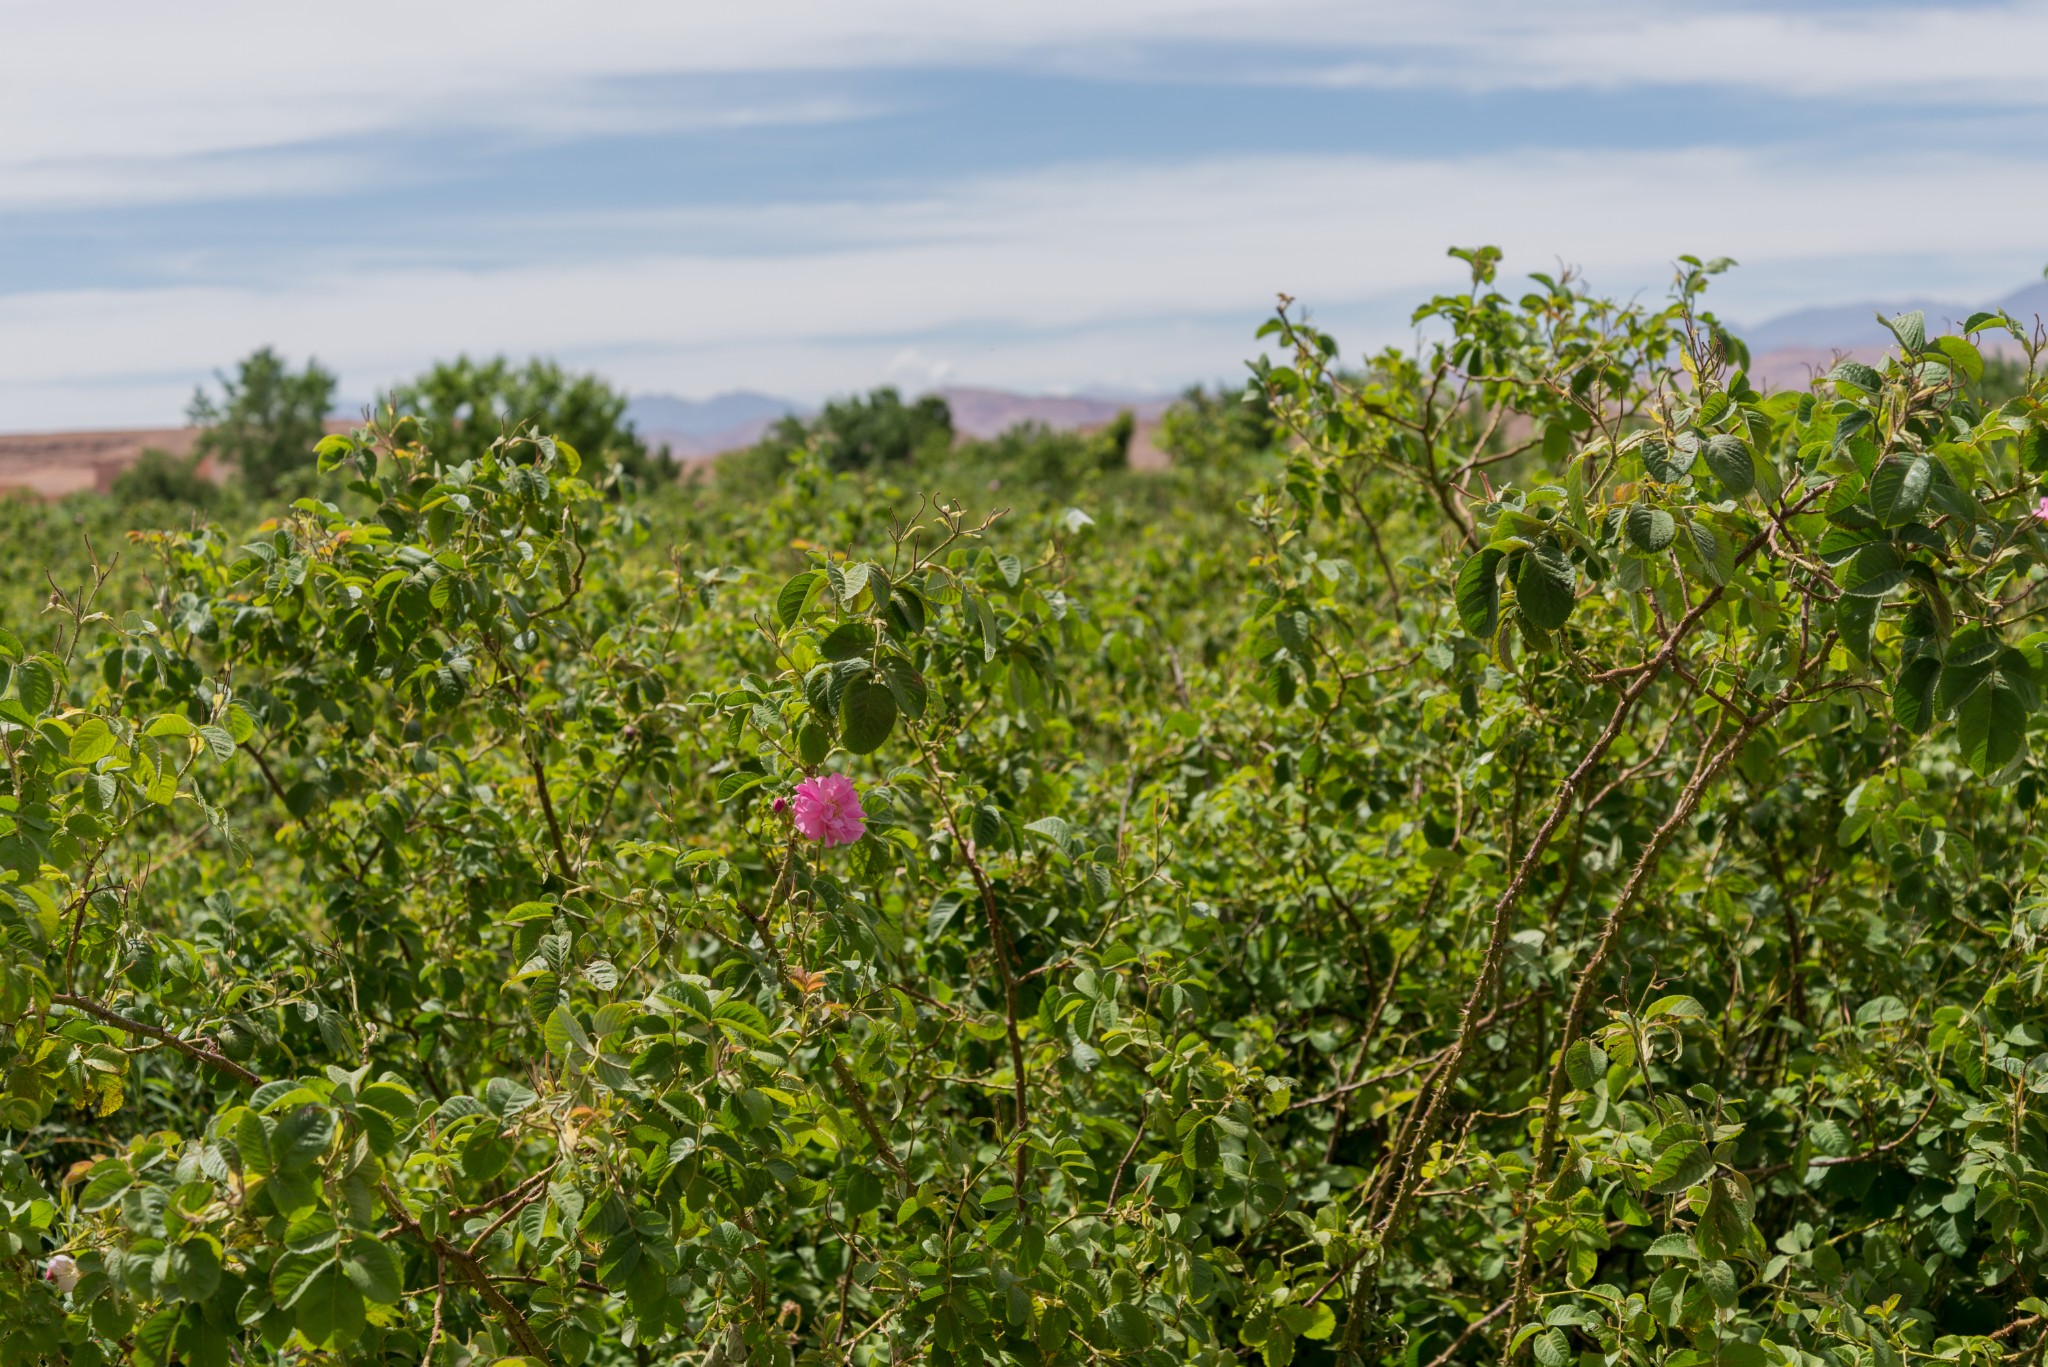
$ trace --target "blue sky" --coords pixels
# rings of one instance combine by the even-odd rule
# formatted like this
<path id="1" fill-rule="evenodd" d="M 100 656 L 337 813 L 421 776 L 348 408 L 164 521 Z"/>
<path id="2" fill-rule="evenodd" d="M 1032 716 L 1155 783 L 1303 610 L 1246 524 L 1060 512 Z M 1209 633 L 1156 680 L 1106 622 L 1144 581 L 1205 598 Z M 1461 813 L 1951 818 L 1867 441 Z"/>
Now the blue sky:
<path id="1" fill-rule="evenodd" d="M 1010 10 L 906 0 L 534 4 L 372 0 L 320 10 L 248 3 L 49 5 L 0 3 L 0 430 L 175 422 L 194 384 L 259 344 L 323 360 L 359 398 L 452 353 L 550 354 L 639 391 L 697 396 L 743 386 L 805 400 L 881 382 L 1154 392 L 1233 375 L 1276 291 L 1298 296 L 1357 349 L 1402 340 L 1412 303 L 1457 279 L 1444 247 L 1494 240 L 1523 271 L 1570 262 L 1611 292 L 1661 291 L 1678 252 L 1737 256 L 1716 305 L 1738 320 L 1868 297 L 1990 300 L 2036 278 L 2048 256 L 2048 3 L 1951 5 L 1378 4 L 1291 0 L 1051 0 Z"/>

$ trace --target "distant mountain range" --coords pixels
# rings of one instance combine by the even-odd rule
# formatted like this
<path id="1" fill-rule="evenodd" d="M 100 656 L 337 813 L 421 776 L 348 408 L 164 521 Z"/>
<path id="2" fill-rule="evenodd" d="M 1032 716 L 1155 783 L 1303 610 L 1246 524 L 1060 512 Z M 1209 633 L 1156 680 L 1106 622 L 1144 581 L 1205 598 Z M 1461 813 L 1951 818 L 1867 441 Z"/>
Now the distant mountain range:
<path id="1" fill-rule="evenodd" d="M 1753 360 L 1751 376 L 1774 388 L 1803 385 L 1810 374 L 1826 370 L 1838 355 L 1873 361 L 1896 343 L 1876 315 L 1893 316 L 1916 308 L 1925 314 L 1930 333 L 1954 332 L 1975 311 L 2002 309 L 2023 325 L 2031 326 L 2037 317 L 2048 317 L 2048 281 L 2026 286 L 1992 302 L 1973 304 L 1924 299 L 1867 302 L 1798 310 L 1736 331 L 1749 345 Z"/>

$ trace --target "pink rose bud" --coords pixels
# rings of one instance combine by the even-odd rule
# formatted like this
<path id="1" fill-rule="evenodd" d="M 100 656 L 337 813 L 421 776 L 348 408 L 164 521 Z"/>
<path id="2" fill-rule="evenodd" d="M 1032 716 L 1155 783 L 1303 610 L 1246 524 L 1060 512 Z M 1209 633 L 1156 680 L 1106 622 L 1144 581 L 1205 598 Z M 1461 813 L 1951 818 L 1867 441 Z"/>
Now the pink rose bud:
<path id="1" fill-rule="evenodd" d="M 780 816 L 788 810 L 788 800 L 780 795 L 772 800 L 771 809 L 774 814 Z"/>
<path id="2" fill-rule="evenodd" d="M 45 1266 L 43 1277 L 55 1284 L 60 1293 L 69 1294 L 74 1290 L 80 1279 L 80 1272 L 76 1261 L 69 1255 L 59 1254 L 52 1257 Z"/>
<path id="3" fill-rule="evenodd" d="M 830 845 L 854 844 L 865 832 L 865 818 L 855 786 L 842 775 L 832 774 L 803 780 L 794 790 L 794 823 L 796 828 L 804 837 Z"/>

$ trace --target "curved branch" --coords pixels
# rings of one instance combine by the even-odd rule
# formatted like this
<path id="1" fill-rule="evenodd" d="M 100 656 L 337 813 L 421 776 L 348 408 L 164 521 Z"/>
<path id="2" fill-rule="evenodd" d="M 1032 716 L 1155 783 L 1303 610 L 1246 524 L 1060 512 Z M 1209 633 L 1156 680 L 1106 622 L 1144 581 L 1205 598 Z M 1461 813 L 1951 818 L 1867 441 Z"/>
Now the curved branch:
<path id="1" fill-rule="evenodd" d="M 262 1080 L 258 1075 L 209 1047 L 210 1042 L 185 1038 L 121 1014 L 93 999 L 69 993 L 52 994 L 51 1003 L 72 1008 L 129 1033 L 156 1040 L 251 1087 L 261 1086 Z"/>

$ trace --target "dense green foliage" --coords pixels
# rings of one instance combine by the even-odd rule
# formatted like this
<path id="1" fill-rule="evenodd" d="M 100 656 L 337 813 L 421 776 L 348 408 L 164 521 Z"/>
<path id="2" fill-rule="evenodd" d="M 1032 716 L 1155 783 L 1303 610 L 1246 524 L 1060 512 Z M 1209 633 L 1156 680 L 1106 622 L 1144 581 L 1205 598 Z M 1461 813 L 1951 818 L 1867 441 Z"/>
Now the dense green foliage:
<path id="1" fill-rule="evenodd" d="M 920 459 L 927 464 L 942 463 L 955 435 L 949 404 L 939 395 L 926 395 L 907 405 L 896 388 L 884 386 L 865 394 L 830 401 L 813 417 L 786 416 L 773 425 L 748 454 L 731 462 L 734 474 L 777 479 L 797 453 L 816 452 L 828 469 L 837 472 L 870 470 Z"/>
<path id="2" fill-rule="evenodd" d="M 0 723 L 0 994 L 10 1148 L 0 1158 L 7 1360 L 717 1362 L 1458 1361 L 1897 1365 L 2038 1351 L 2048 1230 L 2048 950 L 2031 729 L 2048 660 L 2032 622 L 2048 560 L 2034 483 L 2048 468 L 2039 338 L 2009 393 L 1990 393 L 1977 346 L 1903 316 L 1883 367 L 1844 363 L 1814 393 L 1758 394 L 1699 296 L 1714 268 L 1688 261 L 1669 307 L 1617 306 L 1547 277 L 1510 296 L 1480 250 L 1469 289 L 1419 311 L 1441 341 L 1340 371 L 1335 341 L 1284 312 L 1244 405 L 1195 395 L 1160 426 L 1176 468 L 1138 476 L 1050 434 L 847 463 L 807 430 L 759 494 L 708 484 L 607 499 L 574 448 L 521 426 L 452 460 L 411 416 L 322 443 L 337 502 L 302 500 L 256 530 L 140 532 L 104 578 L 58 542 L 68 513 L 7 510 L 58 585 L 9 583 Z M 868 832 L 843 848 L 802 839 L 784 799 L 820 771 L 859 785 Z M 79 1274 L 69 1291 L 37 1274 L 60 1249 Z"/>
<path id="3" fill-rule="evenodd" d="M 198 451 L 182 458 L 154 447 L 144 449 L 136 461 L 118 473 L 112 482 L 110 493 L 116 503 L 125 506 L 149 503 L 181 504 L 199 508 L 209 508 L 219 500 L 220 487 L 201 473 L 202 454 Z"/>
<path id="4" fill-rule="evenodd" d="M 389 400 L 398 410 L 419 417 L 439 459 L 458 464 L 480 460 L 498 440 L 533 424 L 575 447 L 589 465 L 593 483 L 614 477 L 616 471 L 645 486 L 673 479 L 677 468 L 666 449 L 651 451 L 626 417 L 627 397 L 596 376 L 571 374 L 553 362 L 536 359 L 517 369 L 502 357 L 479 363 L 462 356 L 454 362 L 441 364 L 396 390 Z"/>

